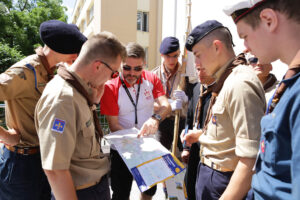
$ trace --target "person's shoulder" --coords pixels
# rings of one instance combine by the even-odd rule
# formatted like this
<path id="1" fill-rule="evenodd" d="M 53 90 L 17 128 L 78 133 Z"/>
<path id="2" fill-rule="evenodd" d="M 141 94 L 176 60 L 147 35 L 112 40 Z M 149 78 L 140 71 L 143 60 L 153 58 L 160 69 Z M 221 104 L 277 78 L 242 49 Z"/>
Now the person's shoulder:
<path id="1" fill-rule="evenodd" d="M 106 87 L 111 88 L 113 89 L 114 88 L 119 88 L 121 84 L 120 77 L 116 77 L 116 78 L 109 80 L 105 83 L 105 88 L 108 88 Z"/>
<path id="2" fill-rule="evenodd" d="M 39 58 L 37 54 L 33 54 L 33 55 L 28 56 L 24 58 L 18 62 L 11 66 L 11 69 L 20 68 L 29 68 L 25 65 L 28 65 L 28 63 L 31 67 L 36 68 L 36 67 L 41 65 L 40 59 Z"/>
<path id="3" fill-rule="evenodd" d="M 43 97 L 52 98 L 56 99 L 58 101 L 63 100 L 72 100 L 76 89 L 72 87 L 69 83 L 60 76 L 59 75 L 55 75 L 53 79 L 46 85 L 45 90 L 44 90 L 42 95 Z M 69 101 L 65 101 L 67 102 Z"/>
<path id="4" fill-rule="evenodd" d="M 143 70 L 142 75 L 142 76 L 144 80 L 149 80 L 147 81 L 153 82 L 158 79 L 159 79 L 157 75 L 157 74 L 152 71 Z"/>
<path id="5" fill-rule="evenodd" d="M 160 71 L 161 65 L 158 66 L 151 70 L 152 72 L 157 73 Z"/>
<path id="6" fill-rule="evenodd" d="M 252 81 L 257 83 L 261 83 L 260 82 L 252 67 L 248 65 L 239 65 L 233 69 L 231 74 L 230 75 L 231 79 L 230 80 L 234 83 L 236 83 L 248 81 Z"/>

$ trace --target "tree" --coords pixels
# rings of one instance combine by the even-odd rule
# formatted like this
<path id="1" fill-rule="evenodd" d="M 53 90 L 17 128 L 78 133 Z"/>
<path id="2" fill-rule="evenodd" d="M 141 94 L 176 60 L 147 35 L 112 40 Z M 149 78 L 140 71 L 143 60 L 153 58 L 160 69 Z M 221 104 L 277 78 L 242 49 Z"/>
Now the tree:
<path id="1" fill-rule="evenodd" d="M 10 66 L 15 62 L 15 58 L 20 57 L 26 56 L 34 53 L 34 49 L 38 46 L 43 44 L 39 36 L 39 27 L 42 22 L 47 20 L 54 19 L 60 20 L 66 22 L 67 18 L 65 13 L 67 8 L 62 5 L 62 0 L 14 0 L 16 1 L 8 0 L 3 0 L 0 3 L 0 39 L 1 47 L 4 46 L 10 53 L 4 54 L 11 57 L 7 58 L 3 58 L 1 54 L 0 61 L 0 68 L 6 68 Z"/>

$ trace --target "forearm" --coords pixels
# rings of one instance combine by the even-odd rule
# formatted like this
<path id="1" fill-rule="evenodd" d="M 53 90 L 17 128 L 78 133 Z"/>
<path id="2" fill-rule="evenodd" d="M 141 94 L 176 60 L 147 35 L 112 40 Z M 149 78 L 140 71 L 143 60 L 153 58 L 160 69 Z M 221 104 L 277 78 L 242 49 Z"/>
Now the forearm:
<path id="1" fill-rule="evenodd" d="M 51 187 L 51 188 L 56 200 L 63 200 L 72 199 L 76 200 L 77 198 L 76 192 L 75 189 L 71 175 L 69 171 L 70 170 L 45 170 L 45 174 L 46 174 Z"/>
<path id="2" fill-rule="evenodd" d="M 12 129 L 11 130 L 7 130 L 0 126 L 0 141 L 8 145 L 13 146 L 18 144 L 20 140 L 20 134 L 16 131 Z"/>
<path id="3" fill-rule="evenodd" d="M 111 133 L 112 132 L 118 131 L 124 129 L 119 123 L 118 118 L 118 116 L 112 116 L 106 115 L 106 118 L 108 122 Z"/>
<path id="4" fill-rule="evenodd" d="M 171 107 L 166 97 L 164 96 L 162 96 L 158 98 L 157 105 L 158 105 L 155 109 L 155 113 L 160 115 L 162 119 L 162 120 L 166 118 L 172 111 Z"/>
<path id="5" fill-rule="evenodd" d="M 219 199 L 230 200 L 237 200 L 242 199 L 244 198 L 251 187 L 252 176 L 254 173 L 252 170 L 255 160 L 254 158 L 240 158 L 240 159 L 234 172 L 226 189 L 222 195 L 223 196 Z"/>

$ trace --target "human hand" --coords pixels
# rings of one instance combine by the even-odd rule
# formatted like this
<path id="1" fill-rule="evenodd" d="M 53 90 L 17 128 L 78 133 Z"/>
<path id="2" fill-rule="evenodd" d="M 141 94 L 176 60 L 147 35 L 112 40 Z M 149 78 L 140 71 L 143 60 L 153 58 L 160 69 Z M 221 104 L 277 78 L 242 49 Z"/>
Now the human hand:
<path id="1" fill-rule="evenodd" d="M 11 129 L 7 130 L 0 126 L 0 143 L 3 143 L 10 146 L 14 146 L 18 144 L 20 140 L 20 135 L 15 129 Z"/>
<path id="2" fill-rule="evenodd" d="M 151 117 L 151 118 L 148 119 L 143 125 L 140 131 L 139 132 L 137 137 L 141 137 L 146 136 L 151 134 L 155 134 L 157 130 L 159 125 L 159 121 Z"/>
<path id="3" fill-rule="evenodd" d="M 181 158 L 184 163 L 188 164 L 189 157 L 190 153 L 188 149 L 184 149 L 181 154 Z"/>
<path id="4" fill-rule="evenodd" d="M 173 94 L 173 97 L 177 100 L 181 99 L 180 100 L 184 103 L 187 103 L 188 102 L 188 98 L 184 91 L 180 90 L 175 90 Z"/>
<path id="5" fill-rule="evenodd" d="M 188 145 L 189 147 L 194 143 L 198 142 L 199 140 L 200 135 L 203 133 L 201 129 L 199 130 L 189 130 L 188 133 L 185 134 L 181 133 L 181 137 L 180 135 L 182 143 L 184 143 L 185 142 L 187 147 Z"/>
<path id="6" fill-rule="evenodd" d="M 178 99 L 176 100 L 168 99 L 169 102 L 172 110 L 173 111 L 182 109 L 182 100 Z"/>
<path id="7" fill-rule="evenodd" d="M 99 103 L 104 92 L 104 84 L 101 84 L 101 85 L 97 87 L 93 87 L 91 84 L 90 87 L 92 90 L 92 102 L 96 104 L 100 104 Z"/>

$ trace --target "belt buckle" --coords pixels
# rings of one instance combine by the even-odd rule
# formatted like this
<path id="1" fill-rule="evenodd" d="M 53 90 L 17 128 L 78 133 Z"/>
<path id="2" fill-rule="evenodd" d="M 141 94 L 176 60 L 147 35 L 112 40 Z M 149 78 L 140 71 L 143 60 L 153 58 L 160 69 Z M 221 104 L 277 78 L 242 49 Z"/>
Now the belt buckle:
<path id="1" fill-rule="evenodd" d="M 29 152 L 30 148 L 28 147 L 25 147 L 21 148 L 16 148 L 16 152 L 20 154 L 25 155 L 25 156 L 30 155 Z"/>

